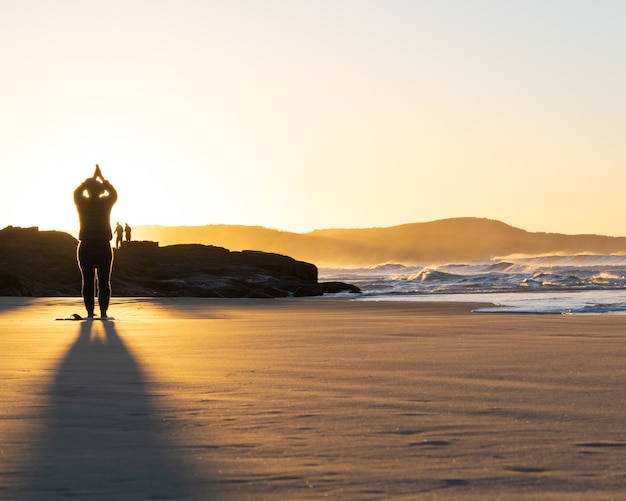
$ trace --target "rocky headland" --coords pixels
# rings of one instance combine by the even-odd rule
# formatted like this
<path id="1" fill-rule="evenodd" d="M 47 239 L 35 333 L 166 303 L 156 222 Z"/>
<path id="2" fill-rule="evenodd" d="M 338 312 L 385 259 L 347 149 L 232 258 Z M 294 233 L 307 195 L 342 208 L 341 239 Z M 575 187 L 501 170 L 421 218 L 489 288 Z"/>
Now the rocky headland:
<path id="1" fill-rule="evenodd" d="M 278 254 L 249 250 L 233 252 L 221 247 L 197 244 L 172 245 L 160 247 L 156 241 L 124 242 L 121 249 L 115 251 L 111 283 L 114 296 L 173 297 L 238 297 L 263 298 L 297 296 L 319 296 L 327 293 L 348 292 L 360 293 L 358 287 L 338 282 L 318 283 L 318 271 L 315 265 Z M 0 296 L 80 296 L 81 279 L 76 259 L 77 240 L 69 234 L 57 231 L 40 231 L 36 228 L 8 227 L 0 231 Z"/>

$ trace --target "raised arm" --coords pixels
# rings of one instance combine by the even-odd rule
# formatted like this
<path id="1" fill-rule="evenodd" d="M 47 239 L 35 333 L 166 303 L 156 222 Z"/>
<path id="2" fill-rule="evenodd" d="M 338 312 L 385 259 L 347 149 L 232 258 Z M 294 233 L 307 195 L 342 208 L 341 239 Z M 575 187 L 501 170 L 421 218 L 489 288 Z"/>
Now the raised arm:
<path id="1" fill-rule="evenodd" d="M 109 194 L 109 198 L 111 202 L 111 204 L 113 204 L 117 201 L 118 195 L 116 190 L 111 183 L 107 180 L 103 180 L 103 186 Z"/>
<path id="2" fill-rule="evenodd" d="M 103 177 L 101 170 L 97 163 L 94 172 L 93 179 L 96 180 L 100 178 L 103 187 L 108 193 L 108 198 L 113 205 L 117 200 L 117 192 L 110 182 Z"/>
<path id="3" fill-rule="evenodd" d="M 93 182 L 93 178 L 88 178 L 80 184 L 76 189 L 74 192 L 74 201 L 75 203 L 79 203 L 84 197 L 83 193 L 90 183 Z"/>

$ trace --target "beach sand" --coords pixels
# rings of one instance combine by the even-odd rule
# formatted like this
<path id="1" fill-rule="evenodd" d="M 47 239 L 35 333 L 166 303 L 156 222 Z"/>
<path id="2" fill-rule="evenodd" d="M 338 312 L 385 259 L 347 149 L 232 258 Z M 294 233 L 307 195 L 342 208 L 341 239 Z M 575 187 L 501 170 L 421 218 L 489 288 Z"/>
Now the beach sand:
<path id="1" fill-rule="evenodd" d="M 626 316 L 511 315 L 471 313 L 477 305 L 370 301 L 330 298 L 264 300 L 114 299 L 110 312 L 117 320 L 109 322 L 54 321 L 57 317 L 83 311 L 80 299 L 0 299 L 0 498 L 13 500 L 82 498 L 92 500 L 115 499 L 468 499 L 626 499 Z"/>

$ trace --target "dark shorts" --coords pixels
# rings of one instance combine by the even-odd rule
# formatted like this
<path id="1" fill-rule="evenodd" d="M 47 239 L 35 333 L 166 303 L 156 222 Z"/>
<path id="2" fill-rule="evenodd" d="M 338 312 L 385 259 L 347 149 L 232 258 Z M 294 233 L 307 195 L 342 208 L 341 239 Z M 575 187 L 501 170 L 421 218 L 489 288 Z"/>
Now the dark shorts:
<path id="1" fill-rule="evenodd" d="M 78 250 L 78 259 L 81 269 L 84 274 L 98 270 L 99 279 L 102 280 L 104 277 L 101 272 L 106 272 L 107 278 L 110 273 L 112 258 L 112 252 L 110 242 L 103 240 L 84 240 L 79 243 Z"/>

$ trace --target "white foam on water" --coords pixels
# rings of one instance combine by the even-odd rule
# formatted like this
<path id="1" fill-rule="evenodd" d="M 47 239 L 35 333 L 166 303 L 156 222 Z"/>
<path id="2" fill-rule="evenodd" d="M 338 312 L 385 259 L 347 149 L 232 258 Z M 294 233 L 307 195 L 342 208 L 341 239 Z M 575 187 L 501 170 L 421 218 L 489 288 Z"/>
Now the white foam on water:
<path id="1" fill-rule="evenodd" d="M 358 286 L 363 290 L 362 299 L 376 299 L 426 301 L 430 300 L 471 301 L 494 303 L 499 307 L 480 310 L 519 313 L 548 313 L 575 314 L 626 313 L 626 255 L 550 255 L 546 256 L 508 256 L 481 263 L 460 264 L 456 263 L 430 266 L 406 266 L 398 264 L 388 264 L 370 268 L 336 269 L 320 269 L 320 281 L 334 280 L 348 282 Z"/>

